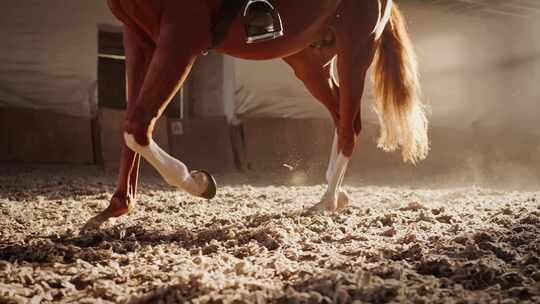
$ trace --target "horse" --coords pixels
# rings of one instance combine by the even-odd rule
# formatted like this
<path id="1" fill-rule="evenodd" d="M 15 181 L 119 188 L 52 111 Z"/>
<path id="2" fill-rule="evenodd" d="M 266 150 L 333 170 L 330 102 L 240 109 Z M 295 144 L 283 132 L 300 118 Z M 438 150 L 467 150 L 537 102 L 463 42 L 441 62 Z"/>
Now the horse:
<path id="1" fill-rule="evenodd" d="M 429 152 L 428 125 L 419 82 L 417 61 L 404 18 L 396 4 L 391 0 L 273 0 L 274 7 L 280 12 L 286 32 L 283 37 L 271 41 L 249 44 L 245 42 L 244 22 L 242 13 L 235 17 L 214 51 L 242 59 L 261 60 L 281 58 L 289 65 L 315 99 L 322 103 L 329 112 L 335 126 L 334 138 L 326 176 L 327 190 L 319 202 L 308 210 L 315 212 L 338 212 L 349 205 L 349 196 L 342 188 L 343 179 L 362 128 L 360 107 L 368 69 L 372 66 L 375 94 L 373 107 L 378 115 L 381 129 L 378 147 L 386 151 L 402 150 L 402 156 L 405 162 L 415 163 L 425 158 Z M 182 161 L 174 158 L 161 149 L 151 137 L 155 123 L 188 75 L 196 58 L 207 51 L 213 40 L 213 26 L 218 21 L 220 8 L 224 0 L 206 0 L 190 1 L 168 0 L 153 1 L 141 0 L 107 0 L 111 11 L 123 24 L 127 82 L 127 106 L 124 130 L 124 143 L 116 189 L 107 208 L 89 220 L 82 230 L 97 229 L 110 218 L 122 216 L 132 208 L 136 200 L 137 184 L 140 158 L 147 160 L 160 174 L 167 183 L 198 197 L 210 199 L 216 195 L 217 184 L 211 174 L 205 171 L 190 171 Z"/>

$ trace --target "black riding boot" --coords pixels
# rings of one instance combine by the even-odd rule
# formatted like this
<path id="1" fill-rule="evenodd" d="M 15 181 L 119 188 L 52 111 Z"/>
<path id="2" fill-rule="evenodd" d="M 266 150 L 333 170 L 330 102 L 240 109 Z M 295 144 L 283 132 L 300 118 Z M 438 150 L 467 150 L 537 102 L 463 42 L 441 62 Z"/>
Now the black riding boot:
<path id="1" fill-rule="evenodd" d="M 284 34 L 283 27 L 280 15 L 271 3 L 267 0 L 249 0 L 244 12 L 244 16 L 247 18 L 246 29 L 247 43 L 256 43 L 275 39 L 283 36 Z"/>

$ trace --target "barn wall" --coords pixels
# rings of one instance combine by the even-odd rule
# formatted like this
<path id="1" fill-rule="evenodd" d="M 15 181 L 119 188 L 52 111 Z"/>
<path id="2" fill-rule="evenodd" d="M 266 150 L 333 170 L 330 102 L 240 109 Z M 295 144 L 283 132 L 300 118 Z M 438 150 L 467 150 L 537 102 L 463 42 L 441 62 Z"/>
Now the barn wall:
<path id="1" fill-rule="evenodd" d="M 92 103 L 95 103 L 95 87 L 97 76 L 97 27 L 99 23 L 116 23 L 115 18 L 110 14 L 105 1 L 32 0 L 0 1 L 2 38 L 0 44 L 0 107 L 19 107 L 49 110 L 74 116 L 90 117 L 94 114 Z"/>
<path id="2" fill-rule="evenodd" d="M 234 111 L 234 59 L 225 55 L 210 52 L 208 55 L 199 57 L 194 64 L 190 77 L 190 105 L 192 109 L 191 115 L 197 117 L 223 117 L 232 118 Z"/>
<path id="3" fill-rule="evenodd" d="M 94 163 L 95 157 L 93 149 L 92 132 L 92 122 L 90 118 L 69 116 L 56 113 L 23 109 L 0 109 L 0 162 L 16 162 L 89 164 Z"/>
<path id="4" fill-rule="evenodd" d="M 433 110 L 434 123 L 450 127 L 463 127 L 465 122 L 469 124 L 475 121 L 491 120 L 491 123 L 506 123 L 518 120 L 532 124 L 531 110 L 540 109 L 537 102 L 540 92 L 539 87 L 533 83 L 540 73 L 540 38 L 534 33 L 539 27 L 532 19 L 502 18 L 484 18 L 453 15 L 417 9 L 409 10 L 410 27 L 418 50 L 423 77 L 422 77 L 425 94 Z"/>
<path id="5" fill-rule="evenodd" d="M 432 153 L 430 159 L 423 167 L 435 168 L 454 163 L 448 170 L 438 170 L 442 173 L 464 175 L 471 179 L 498 181 L 509 185 L 540 184 L 540 131 L 537 127 L 538 114 L 540 110 L 540 88 L 536 83 L 540 76 L 540 37 L 535 33 L 540 26 L 534 19 L 504 18 L 480 18 L 437 13 L 416 9 L 410 11 L 410 27 L 415 39 L 423 72 L 422 81 L 426 97 L 432 112 Z M 455 170 L 459 167 L 462 171 Z"/>

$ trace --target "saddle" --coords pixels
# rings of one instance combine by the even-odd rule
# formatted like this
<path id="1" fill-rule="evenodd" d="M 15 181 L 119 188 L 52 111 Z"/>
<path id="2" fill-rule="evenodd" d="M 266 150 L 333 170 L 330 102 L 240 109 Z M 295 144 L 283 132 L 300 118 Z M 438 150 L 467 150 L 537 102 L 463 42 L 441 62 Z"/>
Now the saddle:
<path id="1" fill-rule="evenodd" d="M 242 12 L 242 16 L 245 24 L 246 42 L 249 44 L 262 42 L 276 39 L 284 35 L 284 30 L 282 20 L 278 12 L 269 0 L 224 0 L 219 11 L 219 15 L 212 28 L 212 39 L 210 49 L 217 47 L 224 39 L 236 17 Z"/>

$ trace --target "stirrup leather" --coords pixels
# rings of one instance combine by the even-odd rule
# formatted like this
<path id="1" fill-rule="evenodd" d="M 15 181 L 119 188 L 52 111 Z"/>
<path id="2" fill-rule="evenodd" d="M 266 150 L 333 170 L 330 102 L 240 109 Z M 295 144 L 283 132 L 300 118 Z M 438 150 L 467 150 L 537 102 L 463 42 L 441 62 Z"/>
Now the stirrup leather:
<path id="1" fill-rule="evenodd" d="M 283 25 L 281 17 L 272 4 L 267 0 L 249 0 L 245 7 L 243 15 L 247 21 L 245 26 L 246 32 L 246 42 L 249 44 L 272 40 L 283 36 L 284 34 Z"/>

